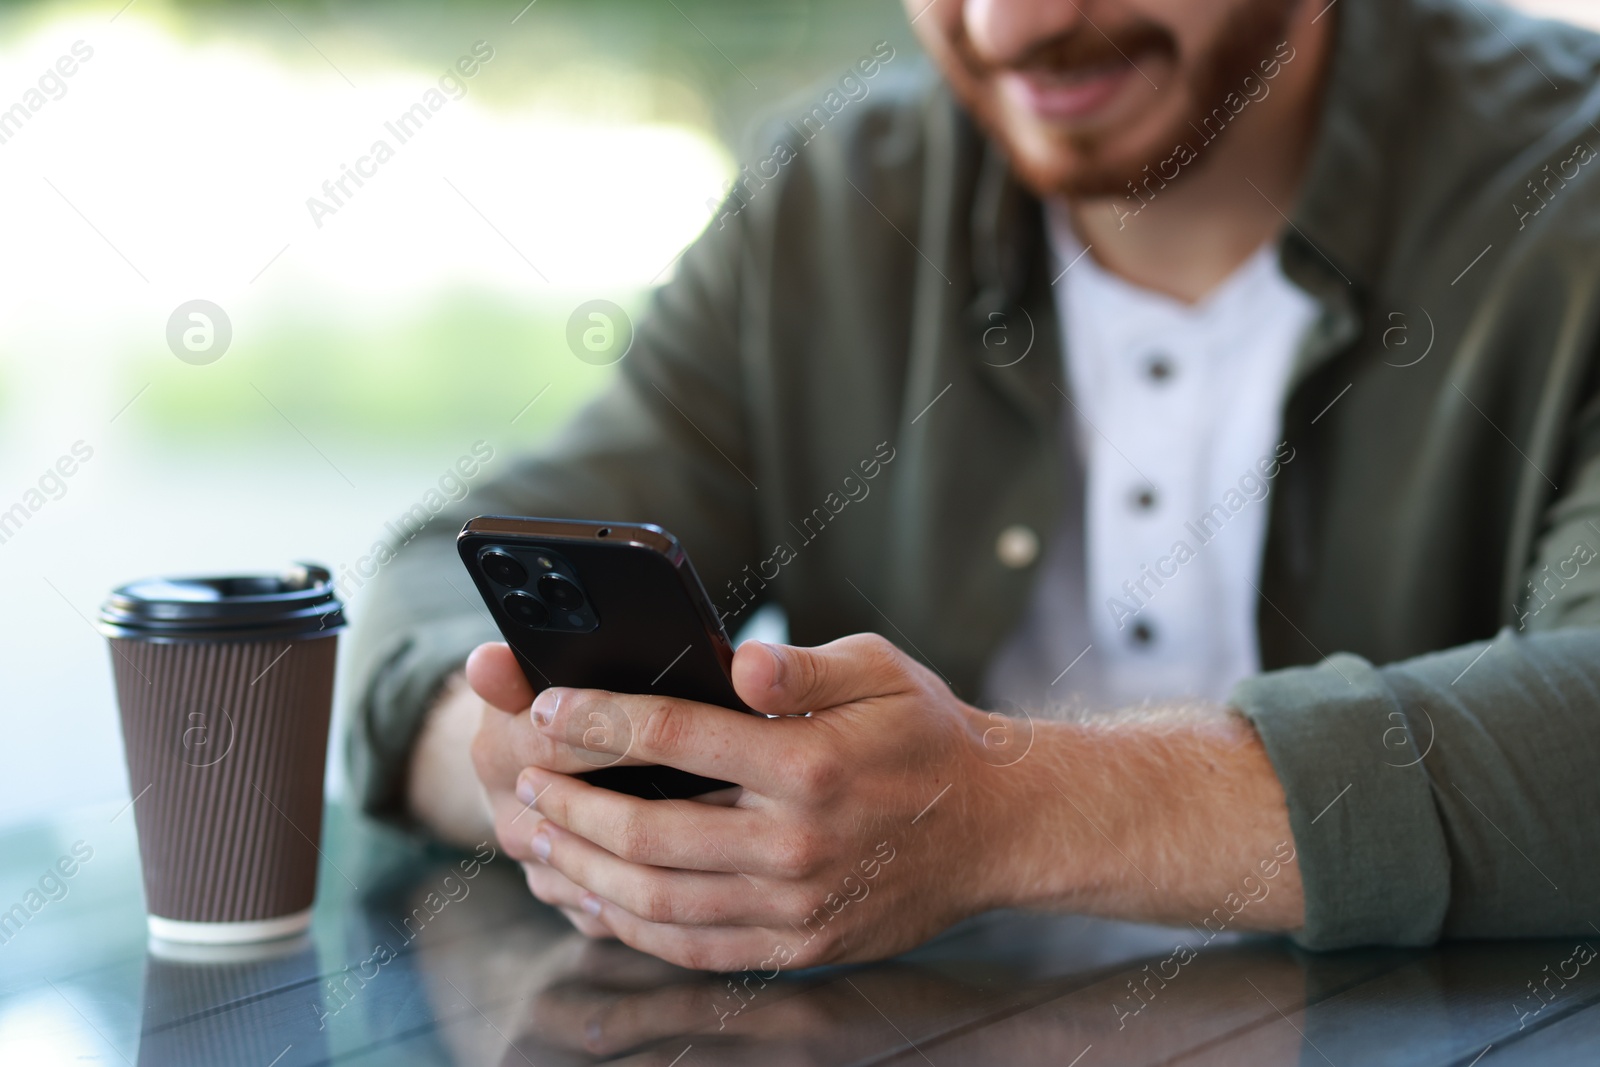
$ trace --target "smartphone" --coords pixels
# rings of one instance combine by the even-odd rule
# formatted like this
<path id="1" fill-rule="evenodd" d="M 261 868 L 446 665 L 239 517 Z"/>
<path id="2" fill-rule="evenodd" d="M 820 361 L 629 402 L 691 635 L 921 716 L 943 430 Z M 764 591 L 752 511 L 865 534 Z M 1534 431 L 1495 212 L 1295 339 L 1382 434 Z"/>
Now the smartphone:
<path id="1" fill-rule="evenodd" d="M 670 533 L 654 525 L 482 515 L 466 523 L 456 539 L 459 554 L 493 618 L 536 693 L 552 686 L 602 690 L 623 694 L 657 694 L 751 712 L 736 694 L 731 680 L 732 644 L 684 549 Z M 631 729 L 625 714 L 600 697 L 569 720 L 578 736 L 569 739 L 580 758 L 593 758 L 595 769 L 578 776 L 595 785 L 644 798 L 687 798 L 731 785 L 667 766 L 614 766 L 621 757 L 585 746 L 588 731 L 603 731 L 610 739 Z"/>

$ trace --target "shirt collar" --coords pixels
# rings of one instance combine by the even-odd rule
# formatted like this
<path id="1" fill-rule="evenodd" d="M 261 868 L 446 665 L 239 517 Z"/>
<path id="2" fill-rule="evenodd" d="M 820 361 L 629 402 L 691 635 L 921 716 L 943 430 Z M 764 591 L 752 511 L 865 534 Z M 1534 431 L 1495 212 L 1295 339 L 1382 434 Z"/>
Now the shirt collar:
<path id="1" fill-rule="evenodd" d="M 1387 216 L 1394 197 L 1383 195 L 1394 153 L 1395 127 L 1403 111 L 1405 70 L 1416 61 L 1411 4 L 1402 0 L 1336 0 L 1325 16 L 1338 19 L 1323 94 L 1318 133 L 1290 225 L 1282 237 L 1285 265 L 1291 277 L 1316 295 L 1332 298 L 1339 290 L 1356 299 L 1374 286 L 1382 266 L 1385 243 L 1395 221 Z"/>
<path id="2" fill-rule="evenodd" d="M 1175 328 L 1193 327 L 1234 316 L 1241 307 L 1248 307 L 1261 287 L 1271 282 L 1277 269 L 1275 244 L 1271 241 L 1264 243 L 1197 301 L 1191 303 L 1135 284 L 1100 266 L 1091 253 L 1087 253 L 1073 227 L 1070 212 L 1062 200 L 1045 202 L 1044 207 L 1053 287 L 1059 296 L 1069 285 L 1080 284 L 1093 293 L 1109 293 L 1144 316 L 1152 316 Z"/>

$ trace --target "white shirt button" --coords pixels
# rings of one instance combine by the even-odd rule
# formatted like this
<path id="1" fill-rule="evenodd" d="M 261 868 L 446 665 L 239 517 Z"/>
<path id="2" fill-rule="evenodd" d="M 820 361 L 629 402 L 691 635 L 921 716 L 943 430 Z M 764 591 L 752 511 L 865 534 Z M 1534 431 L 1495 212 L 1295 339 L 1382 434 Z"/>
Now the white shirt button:
<path id="1" fill-rule="evenodd" d="M 1039 555 L 1040 543 L 1037 534 L 1029 526 L 1016 524 L 1007 527 L 1001 532 L 996 541 L 996 553 L 999 560 L 1004 566 L 1013 569 L 1022 569 L 1033 563 Z"/>

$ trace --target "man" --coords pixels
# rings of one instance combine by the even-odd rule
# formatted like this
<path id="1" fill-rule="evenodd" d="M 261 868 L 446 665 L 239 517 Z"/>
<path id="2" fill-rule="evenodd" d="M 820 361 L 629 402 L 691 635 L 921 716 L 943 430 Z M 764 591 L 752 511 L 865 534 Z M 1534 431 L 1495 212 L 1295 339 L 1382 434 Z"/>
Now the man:
<path id="1" fill-rule="evenodd" d="M 448 517 L 404 551 L 374 592 L 356 665 L 356 777 L 368 810 L 412 818 L 462 843 L 490 832 L 526 867 L 530 888 L 579 926 L 693 968 L 785 967 L 887 956 L 989 907 L 1043 907 L 1154 921 L 1286 931 L 1310 947 L 1574 933 L 1600 920 L 1600 864 L 1587 845 L 1600 818 L 1600 564 L 1600 429 L 1594 358 L 1600 339 L 1600 41 L 1468 0 L 907 0 L 917 34 L 943 75 L 855 103 L 709 228 L 656 299 L 614 386 L 553 447 L 470 500 L 473 511 L 657 522 L 680 536 L 733 628 L 761 601 L 782 604 L 797 647 L 746 643 L 733 661 L 740 696 L 773 720 L 639 694 L 610 697 L 627 722 L 592 744 L 603 753 L 714 775 L 743 787 L 696 803 L 624 798 L 572 777 L 593 764 L 562 741 L 595 694 L 530 688 L 501 644 L 484 617 L 467 602 Z"/>

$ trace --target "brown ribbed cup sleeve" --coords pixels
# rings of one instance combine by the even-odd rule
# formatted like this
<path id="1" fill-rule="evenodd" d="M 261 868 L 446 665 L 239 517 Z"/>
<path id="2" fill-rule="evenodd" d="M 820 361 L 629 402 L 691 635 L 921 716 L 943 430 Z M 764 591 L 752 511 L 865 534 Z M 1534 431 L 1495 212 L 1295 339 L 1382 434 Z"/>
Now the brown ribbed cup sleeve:
<path id="1" fill-rule="evenodd" d="M 289 640 L 161 643 L 128 638 L 110 639 L 149 914 L 180 921 L 235 922 L 281 917 L 309 908 L 314 900 L 323 802 L 323 784 L 335 664 L 335 635 Z"/>

